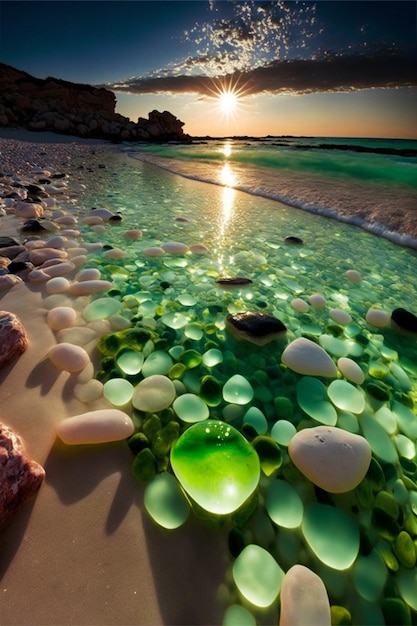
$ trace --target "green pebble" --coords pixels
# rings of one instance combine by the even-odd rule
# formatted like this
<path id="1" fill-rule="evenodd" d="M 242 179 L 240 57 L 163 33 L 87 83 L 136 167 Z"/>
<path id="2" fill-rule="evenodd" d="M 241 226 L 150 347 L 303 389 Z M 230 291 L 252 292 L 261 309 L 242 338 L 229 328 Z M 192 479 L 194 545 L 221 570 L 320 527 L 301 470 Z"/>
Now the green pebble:
<path id="1" fill-rule="evenodd" d="M 169 452 L 173 444 L 178 438 L 180 434 L 180 427 L 179 423 L 175 421 L 171 421 L 165 426 L 160 430 L 156 436 L 152 446 L 152 450 L 157 458 L 161 458 L 169 454 Z"/>
<path id="2" fill-rule="evenodd" d="M 143 432 L 146 436 L 150 442 L 153 442 L 158 434 L 162 427 L 160 418 L 156 415 L 152 413 L 144 422 L 142 428 Z"/>
<path id="3" fill-rule="evenodd" d="M 202 355 L 195 350 L 191 349 L 183 352 L 179 357 L 179 362 L 183 364 L 189 369 L 197 367 L 201 364 L 202 360 Z"/>
<path id="4" fill-rule="evenodd" d="M 387 387 L 381 383 L 378 384 L 374 383 L 368 383 L 365 387 L 366 392 L 373 398 L 381 402 L 386 402 L 390 400 L 390 395 Z"/>
<path id="5" fill-rule="evenodd" d="M 221 403 L 222 399 L 222 387 L 219 381 L 212 376 L 206 375 L 201 379 L 200 395 L 207 405 L 213 407 L 217 406 Z"/>
<path id="6" fill-rule="evenodd" d="M 387 514 L 395 520 L 397 520 L 399 516 L 400 510 L 398 504 L 393 496 L 389 492 L 385 491 L 380 491 L 377 495 L 375 499 L 375 507 L 383 510 Z"/>
<path id="7" fill-rule="evenodd" d="M 376 548 L 389 570 L 396 573 L 399 569 L 399 563 L 397 559 L 392 550 L 392 543 L 382 539 L 377 543 Z"/>
<path id="8" fill-rule="evenodd" d="M 183 375 L 186 370 L 186 366 L 182 363 L 175 363 L 170 369 L 168 373 L 168 377 L 172 380 L 173 379 L 180 379 Z"/>
<path id="9" fill-rule="evenodd" d="M 336 605 L 332 605 L 330 608 L 331 618 L 331 626 L 350 626 L 352 623 L 352 618 L 350 613 L 345 607 Z"/>
<path id="10" fill-rule="evenodd" d="M 381 606 L 386 626 L 397 626 L 401 624 L 403 626 L 411 626 L 412 622 L 410 610 L 406 603 L 399 598 L 384 598 L 382 601 Z"/>
<path id="11" fill-rule="evenodd" d="M 150 446 L 150 443 L 144 433 L 138 432 L 131 436 L 127 441 L 129 447 L 133 454 L 136 455 L 142 450 Z"/>
<path id="12" fill-rule="evenodd" d="M 395 553 L 399 560 L 401 564 L 408 568 L 413 568 L 416 562 L 416 552 L 415 547 L 413 541 L 410 536 L 406 531 L 401 531 L 395 539 L 393 545 Z"/>
<path id="13" fill-rule="evenodd" d="M 282 462 L 282 454 L 279 445 L 269 437 L 265 436 L 259 436 L 254 439 L 252 443 L 259 457 L 262 470 L 266 476 L 269 476 L 281 466 Z"/>
<path id="14" fill-rule="evenodd" d="M 285 419 L 291 421 L 294 415 L 294 408 L 292 402 L 288 398 L 280 396 L 274 399 L 274 406 L 276 414 L 279 419 Z"/>
<path id="15" fill-rule="evenodd" d="M 116 333 L 109 334 L 103 335 L 100 339 L 97 344 L 97 349 L 103 354 L 107 356 L 113 356 L 117 353 L 121 346 L 121 342 L 120 339 Z"/>
<path id="16" fill-rule="evenodd" d="M 404 523 L 404 528 L 410 535 L 417 536 L 417 517 L 411 512 L 410 512 L 405 516 Z"/>
<path id="17" fill-rule="evenodd" d="M 132 470 L 134 475 L 137 480 L 144 482 L 148 482 L 152 480 L 156 477 L 157 471 L 157 465 L 155 457 L 151 450 L 149 448 L 145 448 L 139 452 L 135 457 L 132 464 Z"/>

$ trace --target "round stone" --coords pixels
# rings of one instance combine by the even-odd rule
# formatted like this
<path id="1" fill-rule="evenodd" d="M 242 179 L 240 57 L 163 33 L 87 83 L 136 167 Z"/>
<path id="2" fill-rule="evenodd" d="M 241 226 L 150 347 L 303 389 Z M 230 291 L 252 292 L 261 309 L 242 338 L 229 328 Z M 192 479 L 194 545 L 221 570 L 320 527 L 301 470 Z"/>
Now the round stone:
<path id="1" fill-rule="evenodd" d="M 213 367 L 223 361 L 223 353 L 219 350 L 215 348 L 211 348 L 206 352 L 203 355 L 202 359 L 204 364 L 208 367 Z"/>
<path id="2" fill-rule="evenodd" d="M 70 445 L 103 443 L 122 440 L 131 436 L 134 431 L 134 426 L 132 421 L 128 415 L 117 409 L 103 409 L 85 413 L 75 416 L 69 418 L 60 423 L 57 428 L 57 435 L 63 442 Z"/>
<path id="3" fill-rule="evenodd" d="M 131 400 L 133 393 L 133 385 L 128 381 L 122 378 L 112 378 L 105 383 L 103 389 L 103 394 L 105 398 L 115 406 L 121 406 L 127 404 Z"/>
<path id="4" fill-rule="evenodd" d="M 337 365 L 342 374 L 350 381 L 359 385 L 363 383 L 365 379 L 365 375 L 363 371 L 356 362 L 351 359 L 347 357 L 340 357 L 337 362 Z"/>
<path id="5" fill-rule="evenodd" d="M 97 268 L 86 268 L 77 273 L 75 277 L 76 280 L 80 282 L 85 281 L 95 280 L 99 280 L 101 278 L 101 274 L 99 269 Z"/>
<path id="6" fill-rule="evenodd" d="M 188 246 L 182 243 L 178 242 L 168 242 L 166 243 L 165 243 L 161 246 L 163 250 L 167 253 L 172 254 L 180 254 L 178 255 L 185 254 L 188 250 Z"/>
<path id="7" fill-rule="evenodd" d="M 325 297 L 318 293 L 314 293 L 308 298 L 311 305 L 315 308 L 320 309 L 325 308 L 327 303 Z"/>
<path id="8" fill-rule="evenodd" d="M 132 403 L 135 409 L 145 412 L 158 412 L 170 406 L 174 400 L 176 395 L 175 387 L 171 380 L 165 376 L 156 374 L 148 377 L 143 380 L 135 387 L 132 398 Z"/>
<path id="9" fill-rule="evenodd" d="M 298 382 L 296 390 L 298 403 L 305 413 L 317 421 L 327 425 L 334 426 L 337 421 L 337 412 L 328 400 L 327 389 L 321 381 L 312 377 L 304 377 Z"/>
<path id="10" fill-rule="evenodd" d="M 74 324 L 77 316 L 76 311 L 70 307 L 60 306 L 52 309 L 48 312 L 47 317 L 47 323 L 49 327 L 53 330 L 58 330 L 70 327 Z"/>
<path id="11" fill-rule="evenodd" d="M 58 369 L 70 372 L 77 372 L 83 370 L 90 361 L 90 358 L 86 351 L 81 347 L 67 343 L 62 343 L 54 346 L 48 351 L 48 357 L 55 366 Z"/>
<path id="12" fill-rule="evenodd" d="M 209 410 L 207 404 L 197 395 L 190 393 L 185 393 L 176 398 L 172 405 L 175 412 L 182 421 L 190 423 L 194 423 L 206 420 L 209 416 Z"/>
<path id="13" fill-rule="evenodd" d="M 149 257 L 159 257 L 165 254 L 165 250 L 163 248 L 156 246 L 150 246 L 152 247 L 148 247 L 143 250 L 143 255 Z"/>
<path id="14" fill-rule="evenodd" d="M 361 414 L 365 407 L 365 396 L 362 391 L 346 381 L 340 380 L 334 380 L 329 386 L 327 390 L 328 396 L 335 406 L 344 411 L 349 411 L 355 414 Z"/>
<path id="15" fill-rule="evenodd" d="M 306 541 L 312 551 L 322 563 L 335 570 L 346 570 L 354 563 L 359 551 L 360 536 L 359 529 L 355 521 L 341 509 L 333 506 L 319 503 L 315 503 L 306 508 L 302 523 L 302 531 Z M 337 538 L 337 549 L 335 549 L 335 538 Z"/>
<path id="16" fill-rule="evenodd" d="M 382 310 L 374 309 L 370 308 L 366 315 L 366 321 L 370 324 L 376 327 L 381 328 L 387 327 L 390 323 L 390 315 Z"/>
<path id="17" fill-rule="evenodd" d="M 244 437 L 232 425 L 216 420 L 206 420 L 189 427 L 174 444 L 171 451 L 171 462 L 174 473 L 184 489 L 199 506 L 213 514 L 226 515 L 238 509 L 256 489 L 260 476 L 260 464 L 258 456 L 254 449 Z"/>
<path id="18" fill-rule="evenodd" d="M 243 417 L 243 424 L 248 424 L 254 428 L 258 435 L 265 435 L 268 430 L 268 423 L 266 418 L 262 411 L 256 407 L 250 407 Z"/>
<path id="19" fill-rule="evenodd" d="M 101 298 L 94 300 L 84 308 L 83 314 L 84 320 L 91 321 L 101 319 L 105 319 L 110 317 L 116 314 L 120 311 L 121 305 L 120 301 L 114 298 Z M 78 284 L 86 284 L 92 281 L 84 281 Z"/>
<path id="20" fill-rule="evenodd" d="M 142 373 L 144 377 L 148 377 L 157 374 L 164 375 L 168 373 L 173 364 L 171 357 L 166 352 L 162 351 L 156 350 L 149 355 L 144 362 L 142 368 Z"/>
<path id="21" fill-rule="evenodd" d="M 128 349 L 120 353 L 117 358 L 117 365 L 125 374 L 130 375 L 134 375 L 140 372 L 142 368 L 144 360 L 143 352 Z"/>
<path id="22" fill-rule="evenodd" d="M 306 338 L 302 337 L 294 340 L 286 347 L 281 357 L 282 363 L 292 370 L 300 374 L 333 378 L 337 377 L 337 369 L 335 364 L 325 350 L 314 342 Z"/>
<path id="23" fill-rule="evenodd" d="M 227 315 L 225 323 L 228 331 L 233 337 L 250 342 L 261 347 L 274 340 L 282 338 L 286 333 L 286 327 L 280 320 L 273 316 L 265 313 L 245 311 L 245 312 L 236 313 Z"/>
<path id="24" fill-rule="evenodd" d="M 291 301 L 291 305 L 293 309 L 301 313 L 305 313 L 308 311 L 309 307 L 308 303 L 303 300 L 304 299 L 298 298 L 296 298 Z"/>
<path id="25" fill-rule="evenodd" d="M 288 446 L 288 453 L 295 466 L 310 480 L 316 485 L 331 493 L 342 493 L 354 489 L 364 478 L 368 470 L 371 459 L 371 447 L 365 438 L 336 427 L 324 426 L 302 429 L 293 437 Z"/>
<path id="26" fill-rule="evenodd" d="M 292 486 L 287 482 L 283 480 L 274 480 L 269 483 L 266 495 L 266 510 L 271 519 L 277 526 L 287 528 L 296 528 L 300 526 L 303 515 L 303 504 L 301 498 Z"/>
<path id="27" fill-rule="evenodd" d="M 245 607 L 235 604 L 230 606 L 226 609 L 223 620 L 222 626 L 256 626 L 256 621 L 254 617 Z"/>
<path id="28" fill-rule="evenodd" d="M 295 434 L 296 430 L 295 426 L 291 422 L 287 420 L 281 419 L 276 422 L 273 426 L 270 434 L 272 439 L 281 445 L 287 446 Z"/>
<path id="29" fill-rule="evenodd" d="M 163 472 L 155 477 L 146 487 L 144 495 L 144 505 L 146 510 L 152 519 L 159 525 L 170 530 L 178 528 L 184 524 L 188 517 L 190 511 L 190 507 L 177 481 L 172 475 L 167 472 Z"/>
<path id="30" fill-rule="evenodd" d="M 328 596 L 326 588 L 320 577 L 311 570 L 301 564 L 296 564 L 288 570 L 282 582 L 281 588 L 280 599 L 281 605 L 279 626 L 290 626 L 310 624 L 314 624 L 322 626 L 330 626 L 331 622 L 331 614 Z"/>
<path id="31" fill-rule="evenodd" d="M 345 272 L 345 276 L 352 282 L 355 283 L 359 283 L 362 279 L 361 273 L 356 270 L 352 270 L 352 269 Z"/>
<path id="32" fill-rule="evenodd" d="M 245 599 L 255 606 L 265 608 L 271 605 L 276 599 L 280 591 L 284 573 L 271 554 L 261 547 L 254 544 L 250 544 L 244 548 L 235 561 L 233 565 L 233 579 L 239 591 Z"/>
<path id="33" fill-rule="evenodd" d="M 102 292 L 107 291 L 112 288 L 112 284 L 110 281 L 102 280 L 87 280 L 75 282 L 68 288 L 68 292 L 75 296 L 89 295 Z"/>
<path id="34" fill-rule="evenodd" d="M 188 324 L 189 318 L 185 315 L 179 312 L 171 312 L 165 314 L 161 316 L 160 321 L 168 327 L 176 330 L 182 328 Z"/>
<path id="35" fill-rule="evenodd" d="M 347 312 L 340 309 L 332 309 L 329 311 L 329 315 L 331 319 L 339 324 L 344 325 L 350 324 L 352 322 L 352 318 Z"/>
<path id="36" fill-rule="evenodd" d="M 46 283 L 46 290 L 48 294 L 62 293 L 68 290 L 70 283 L 66 278 L 62 277 L 55 277 L 49 279 Z"/>
<path id="37" fill-rule="evenodd" d="M 236 374 L 227 380 L 223 388 L 223 399 L 227 402 L 242 405 L 248 404 L 254 398 L 254 391 L 251 385 L 247 380 L 247 379 L 239 374 Z"/>
<path id="38" fill-rule="evenodd" d="M 348 347 L 343 340 L 340 339 L 328 334 L 322 334 L 319 338 L 319 343 L 327 352 L 336 357 L 342 357 L 347 356 L 348 352 Z"/>
<path id="39" fill-rule="evenodd" d="M 369 602 L 376 602 L 380 597 L 388 577 L 388 570 L 382 558 L 377 550 L 373 549 L 368 555 L 364 556 L 360 555 L 357 559 L 353 567 L 353 581 L 356 589 L 362 598 Z"/>

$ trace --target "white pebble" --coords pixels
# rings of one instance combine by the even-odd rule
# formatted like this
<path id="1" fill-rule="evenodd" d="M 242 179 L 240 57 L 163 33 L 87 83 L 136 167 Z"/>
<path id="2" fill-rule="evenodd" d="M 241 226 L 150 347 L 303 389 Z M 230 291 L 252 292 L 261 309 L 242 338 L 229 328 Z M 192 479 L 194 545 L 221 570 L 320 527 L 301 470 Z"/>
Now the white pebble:
<path id="1" fill-rule="evenodd" d="M 369 309 L 366 315 L 366 321 L 370 324 L 376 327 L 381 328 L 388 326 L 390 323 L 390 318 L 389 314 L 382 310 L 374 309 Z"/>
<path id="2" fill-rule="evenodd" d="M 62 293 L 68 290 L 70 283 L 66 278 L 62 277 L 54 277 L 49 279 L 46 284 L 46 289 L 47 293 L 52 294 Z"/>
<path id="3" fill-rule="evenodd" d="M 52 309 L 48 312 L 47 317 L 47 322 L 49 327 L 53 330 L 58 330 L 66 328 L 73 326 L 74 323 L 77 316 L 76 312 L 72 308 L 63 306 L 59 306 Z"/>
<path id="4" fill-rule="evenodd" d="M 143 250 L 143 254 L 146 256 L 151 257 L 157 257 L 161 256 L 165 254 L 165 250 L 160 247 L 154 246 L 152 247 L 148 247 Z"/>
<path id="5" fill-rule="evenodd" d="M 67 343 L 62 343 L 54 346 L 48 351 L 48 356 L 57 369 L 58 369 L 70 372 L 80 372 L 90 361 L 89 356 L 85 350 L 79 346 L 74 345 Z"/>
<path id="6" fill-rule="evenodd" d="M 329 314 L 330 318 L 336 322 L 342 325 L 350 324 L 352 320 L 352 317 L 347 312 L 340 309 L 330 309 Z"/>
<path id="7" fill-rule="evenodd" d="M 295 372 L 306 375 L 321 376 L 332 378 L 337 377 L 337 369 L 332 359 L 323 348 L 307 338 L 302 337 L 296 339 L 287 346 L 282 354 L 281 361 L 288 367 Z"/>
<path id="8" fill-rule="evenodd" d="M 68 291 L 73 295 L 77 296 L 82 295 L 87 295 L 107 291 L 112 288 L 112 283 L 108 281 L 94 280 L 87 280 L 83 281 L 74 283 L 70 286 Z"/>
<path id="9" fill-rule="evenodd" d="M 58 425 L 57 432 L 58 437 L 65 443 L 69 445 L 106 443 L 125 439 L 134 433 L 134 428 L 133 422 L 127 414 L 117 409 L 103 409 L 92 411 L 71 417 L 65 420 Z"/>
<path id="10" fill-rule="evenodd" d="M 349 270 L 345 272 L 345 275 L 351 282 L 358 283 L 362 280 L 362 276 L 361 276 L 360 272 L 359 272 L 355 270 Z"/>
<path id="11" fill-rule="evenodd" d="M 291 304 L 292 308 L 293 308 L 299 312 L 304 313 L 308 311 L 309 310 L 309 306 L 307 302 L 300 298 L 296 298 L 291 301 Z"/>
<path id="12" fill-rule="evenodd" d="M 337 360 L 337 365 L 342 374 L 350 381 L 359 385 L 363 383 L 365 378 L 365 374 L 357 363 L 351 359 L 347 357 L 342 357 Z"/>
<path id="13" fill-rule="evenodd" d="M 102 396 L 103 392 L 103 385 L 99 380 L 93 379 L 84 384 L 79 384 L 75 385 L 74 390 L 74 394 L 76 398 L 80 401 L 84 403 L 88 403 L 93 402 L 97 400 Z"/>
<path id="14" fill-rule="evenodd" d="M 314 308 L 321 309 L 326 307 L 326 299 L 322 295 L 318 293 L 315 293 L 310 296 L 309 297 L 309 301 L 310 303 Z"/>
<path id="15" fill-rule="evenodd" d="M 45 268 L 45 263 L 41 269 L 52 278 L 56 276 L 62 276 L 66 275 L 70 273 L 75 269 L 75 265 L 70 262 L 64 262 L 62 263 L 58 263 L 52 264 Z"/>
<path id="16" fill-rule="evenodd" d="M 329 600 L 325 586 L 320 577 L 308 568 L 300 564 L 296 564 L 289 569 L 284 577 L 281 586 L 280 599 L 281 605 L 279 626 L 304 626 L 308 624 L 319 626 L 330 626 L 331 622 L 331 616 Z"/>
<path id="17" fill-rule="evenodd" d="M 86 268 L 77 273 L 75 277 L 76 281 L 83 282 L 81 281 L 98 280 L 101 278 L 101 274 L 99 269 L 97 268 Z"/>

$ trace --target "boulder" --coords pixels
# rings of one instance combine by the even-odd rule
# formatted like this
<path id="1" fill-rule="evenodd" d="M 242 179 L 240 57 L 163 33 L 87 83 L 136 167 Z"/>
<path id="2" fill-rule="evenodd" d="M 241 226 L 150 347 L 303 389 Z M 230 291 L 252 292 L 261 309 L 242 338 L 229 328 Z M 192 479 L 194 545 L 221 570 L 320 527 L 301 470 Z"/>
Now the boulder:
<path id="1" fill-rule="evenodd" d="M 26 501 L 36 494 L 42 483 L 45 475 L 45 471 L 42 466 L 27 456 L 21 438 L 6 425 L 0 424 L 0 527 L 7 523 Z"/>
<path id="2" fill-rule="evenodd" d="M 27 334 L 23 326 L 17 316 L 12 313 L 5 311 L 0 311 L 0 368 L 8 364 L 25 351 L 28 345 L 28 339 Z"/>

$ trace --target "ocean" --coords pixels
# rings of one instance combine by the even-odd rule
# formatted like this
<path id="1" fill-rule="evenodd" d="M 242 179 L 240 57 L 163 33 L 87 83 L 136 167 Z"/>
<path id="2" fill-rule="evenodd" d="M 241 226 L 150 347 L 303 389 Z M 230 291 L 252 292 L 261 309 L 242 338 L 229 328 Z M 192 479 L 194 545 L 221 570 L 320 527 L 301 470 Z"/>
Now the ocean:
<path id="1" fill-rule="evenodd" d="M 137 145 L 130 155 L 190 178 L 241 190 L 254 195 L 268 198 L 317 214 L 354 224 L 402 245 L 417 247 L 417 140 L 324 138 L 310 137 L 264 137 L 266 138 L 201 139 L 189 144 Z"/>

